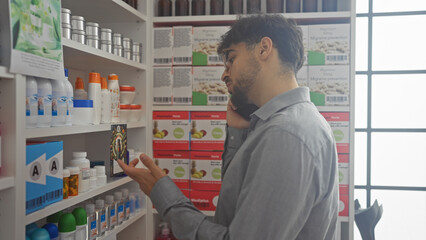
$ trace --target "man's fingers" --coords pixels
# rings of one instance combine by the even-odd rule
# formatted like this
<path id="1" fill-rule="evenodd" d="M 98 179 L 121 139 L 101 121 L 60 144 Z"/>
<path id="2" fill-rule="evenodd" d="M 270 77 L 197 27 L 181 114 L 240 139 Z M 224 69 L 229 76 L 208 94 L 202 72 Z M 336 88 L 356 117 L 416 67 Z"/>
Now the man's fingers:
<path id="1" fill-rule="evenodd" d="M 125 164 L 122 160 L 117 160 L 117 162 L 119 165 L 124 171 L 124 172 L 128 172 L 129 166 Z"/>
<path id="2" fill-rule="evenodd" d="M 140 157 L 140 158 L 142 162 L 150 171 L 153 176 L 158 179 L 162 177 L 163 177 L 162 171 L 161 170 L 153 161 L 149 156 L 145 154 L 141 154 Z"/>
<path id="3" fill-rule="evenodd" d="M 129 166 L 134 167 L 139 163 L 139 159 L 136 158 L 132 160 L 129 164 Z"/>

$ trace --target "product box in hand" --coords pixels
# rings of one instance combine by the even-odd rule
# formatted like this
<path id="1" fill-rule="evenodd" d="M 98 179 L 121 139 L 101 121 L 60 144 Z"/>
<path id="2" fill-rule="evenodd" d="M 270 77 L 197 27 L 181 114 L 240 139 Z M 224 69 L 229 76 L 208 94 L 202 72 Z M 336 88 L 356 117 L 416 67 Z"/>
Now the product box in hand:
<path id="1" fill-rule="evenodd" d="M 350 24 L 328 24 L 326 25 L 309 25 L 308 60 L 308 65 L 348 65 L 350 60 Z"/>
<path id="2" fill-rule="evenodd" d="M 173 36 L 174 40 L 173 49 L 173 65 L 192 65 L 192 57 L 193 35 L 193 30 L 192 26 L 174 26 L 173 29 Z"/>
<path id="3" fill-rule="evenodd" d="M 128 164 L 127 148 L 127 124 L 118 124 L 116 125 L 111 125 L 111 129 L 110 150 L 110 160 L 106 167 L 109 168 L 109 177 L 114 177 L 125 176 L 124 172 L 120 166 L 118 165 L 117 160 L 121 159 L 124 163 Z"/>
<path id="4" fill-rule="evenodd" d="M 218 67 L 193 67 L 193 74 L 192 95 L 193 99 L 192 101 L 193 105 L 226 105 L 228 102 L 228 98 L 229 96 L 227 87 L 225 83 L 221 79 L 222 74 L 225 68 L 220 66 Z"/>
<path id="5" fill-rule="evenodd" d="M 190 156 L 191 160 L 191 189 L 197 190 L 220 191 L 221 185 L 221 179 L 222 157 L 222 152 L 202 151 L 192 151 Z"/>
<path id="6" fill-rule="evenodd" d="M 55 142 L 47 142 L 44 144 L 46 156 L 46 206 L 53 203 L 63 200 L 63 167 L 64 169 L 63 160 L 63 141 L 57 141 Z"/>
<path id="7" fill-rule="evenodd" d="M 350 76 L 349 65 L 344 65 L 340 66 L 309 66 L 309 70 L 308 74 L 309 78 L 308 82 L 309 84 L 311 101 L 317 106 L 333 106 L 337 105 L 342 106 L 349 106 L 350 82 Z"/>
<path id="8" fill-rule="evenodd" d="M 153 77 L 154 75 L 153 86 L 153 104 L 156 105 L 171 105 L 172 103 L 172 91 L 173 73 L 173 69 L 170 65 L 170 67 L 154 67 L 154 71 Z"/>
<path id="9" fill-rule="evenodd" d="M 154 163 L 162 169 L 164 173 L 168 175 L 179 188 L 184 189 L 189 189 L 190 170 L 189 168 L 190 160 L 190 156 L 189 151 L 154 151 L 153 158 L 154 156 Z"/>
<path id="10" fill-rule="evenodd" d="M 197 111 L 195 112 L 191 112 L 191 150 L 205 150 L 209 151 L 214 150 L 218 150 L 223 151 L 224 147 L 224 142 L 226 138 L 226 111 L 216 111 L 212 112 L 202 111 Z"/>
<path id="11" fill-rule="evenodd" d="M 162 27 L 158 28 L 154 28 L 154 56 L 153 63 L 155 66 L 158 65 L 172 65 L 173 42 L 173 28 L 171 27 Z"/>
<path id="12" fill-rule="evenodd" d="M 304 61 L 303 65 L 307 65 L 308 64 L 308 60 L 309 38 L 309 26 L 307 25 L 300 25 L 299 27 L 301 28 L 303 36 L 302 41 L 303 41 L 304 51 Z"/>
<path id="13" fill-rule="evenodd" d="M 219 197 L 219 191 L 205 191 L 191 190 L 190 195 L 190 199 L 192 203 L 193 203 L 195 207 L 202 211 L 215 211 L 216 209 Z"/>
<path id="14" fill-rule="evenodd" d="M 308 66 L 302 66 L 302 68 L 297 72 L 296 76 L 297 82 L 300 88 L 301 87 L 308 87 Z"/>
<path id="15" fill-rule="evenodd" d="M 26 150 L 26 163 L 25 176 L 26 198 L 26 214 L 34 212 L 45 207 L 46 201 L 46 175 L 47 171 L 46 162 L 46 158 L 45 143 L 27 143 Z"/>
<path id="16" fill-rule="evenodd" d="M 217 48 L 219 44 L 222 35 L 226 33 L 230 28 L 226 26 L 216 26 L 212 27 L 193 27 L 193 48 L 192 52 L 193 60 L 193 65 L 196 66 L 219 65 L 223 65 L 223 60 L 221 56 L 217 52 Z"/>
<path id="17" fill-rule="evenodd" d="M 153 114 L 153 150 L 189 150 L 189 133 L 190 129 L 189 112 L 187 111 L 154 111 Z"/>
<path id="18" fill-rule="evenodd" d="M 191 105 L 192 103 L 192 88 L 193 72 L 192 67 L 174 67 L 173 70 L 173 86 L 172 91 L 173 101 L 172 99 L 173 105 Z"/>

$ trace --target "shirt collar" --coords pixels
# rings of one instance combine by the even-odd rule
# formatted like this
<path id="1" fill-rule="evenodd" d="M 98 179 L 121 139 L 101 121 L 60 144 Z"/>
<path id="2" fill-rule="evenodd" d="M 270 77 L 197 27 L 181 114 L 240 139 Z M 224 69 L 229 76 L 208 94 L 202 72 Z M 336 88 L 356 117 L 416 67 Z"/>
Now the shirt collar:
<path id="1" fill-rule="evenodd" d="M 305 87 L 298 87 L 274 97 L 260 108 L 252 114 L 263 120 L 267 119 L 275 113 L 282 109 L 297 103 L 304 102 L 310 102 L 309 88 Z"/>

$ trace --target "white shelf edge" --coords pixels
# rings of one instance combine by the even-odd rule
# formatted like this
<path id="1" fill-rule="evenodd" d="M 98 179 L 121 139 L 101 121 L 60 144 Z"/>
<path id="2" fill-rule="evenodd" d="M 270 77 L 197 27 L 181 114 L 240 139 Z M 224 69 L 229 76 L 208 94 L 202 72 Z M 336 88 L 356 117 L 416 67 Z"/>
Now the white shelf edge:
<path id="1" fill-rule="evenodd" d="M 38 128 L 26 129 L 26 139 L 36 138 L 67 135 L 86 133 L 99 132 L 106 131 L 110 131 L 113 124 L 100 124 L 98 125 L 72 126 L 57 127 L 43 128 Z M 146 122 L 131 122 L 129 123 L 115 123 L 118 124 L 127 124 L 127 128 L 129 129 L 133 128 L 146 127 Z"/>
<path id="2" fill-rule="evenodd" d="M 118 56 L 90 46 L 80 43 L 70 39 L 64 38 L 62 38 L 62 41 L 63 47 L 67 47 L 72 49 L 75 51 L 79 51 L 88 54 L 92 55 L 112 61 L 135 68 L 143 70 L 147 70 L 147 65 L 130 60 L 129 60 L 123 57 Z"/>
<path id="3" fill-rule="evenodd" d="M 121 7 L 127 11 L 132 14 L 137 18 L 142 21 L 145 22 L 147 21 L 147 16 L 144 14 L 138 11 L 123 1 L 121 0 L 112 0 L 112 2 L 113 2 Z"/>
<path id="4" fill-rule="evenodd" d="M 123 177 L 123 178 L 116 180 L 110 182 L 103 186 L 101 186 L 87 192 L 78 194 L 77 196 L 71 197 L 68 198 L 48 206 L 35 212 L 29 214 L 25 216 L 25 225 L 32 223 L 38 220 L 64 209 L 75 205 L 81 202 L 113 189 L 132 181 L 131 177 Z"/>
<path id="5" fill-rule="evenodd" d="M 213 216 L 215 215 L 215 211 L 201 211 L 204 215 L 209 216 Z M 158 211 L 157 210 L 153 208 L 152 211 L 153 214 L 158 214 Z"/>
<path id="6" fill-rule="evenodd" d="M 15 178 L 13 177 L 0 177 L 0 191 L 10 188 L 14 187 L 15 183 Z"/>
<path id="7" fill-rule="evenodd" d="M 106 232 L 104 236 L 97 238 L 98 240 L 109 239 L 110 239 L 108 235 L 115 235 L 117 234 L 126 228 L 130 225 L 135 222 L 141 218 L 146 215 L 146 210 L 142 210 L 141 212 L 137 213 L 132 217 L 122 223 L 121 225 L 117 226 L 112 230 Z"/>
<path id="8" fill-rule="evenodd" d="M 349 217 L 341 216 L 339 216 L 338 219 L 340 222 L 349 222 Z"/>
<path id="9" fill-rule="evenodd" d="M 350 107 L 348 106 L 316 106 L 318 110 L 318 111 L 323 112 L 350 112 Z"/>
<path id="10" fill-rule="evenodd" d="M 14 74 L 10 73 L 9 74 L 8 68 L 4 66 L 0 66 L 0 78 L 6 78 L 10 79 L 14 78 Z"/>
<path id="11" fill-rule="evenodd" d="M 226 105 L 216 106 L 192 106 L 194 105 L 188 106 L 182 106 L 184 105 L 178 106 L 165 106 L 153 105 L 152 108 L 153 111 L 225 111 L 227 110 L 227 106 Z"/>

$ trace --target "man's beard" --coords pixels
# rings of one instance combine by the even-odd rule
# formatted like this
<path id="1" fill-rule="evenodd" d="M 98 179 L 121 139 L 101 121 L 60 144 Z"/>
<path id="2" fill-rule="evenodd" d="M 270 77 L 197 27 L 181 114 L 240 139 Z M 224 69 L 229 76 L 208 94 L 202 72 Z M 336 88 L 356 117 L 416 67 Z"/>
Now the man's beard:
<path id="1" fill-rule="evenodd" d="M 245 105 L 252 103 L 251 102 L 248 97 L 248 94 L 258 76 L 260 69 L 259 63 L 253 58 L 252 57 L 249 61 L 248 71 L 245 72 L 237 79 L 238 87 L 236 83 L 234 87 L 233 88 L 233 93 L 232 91 L 231 101 L 236 108 L 238 108 Z"/>

